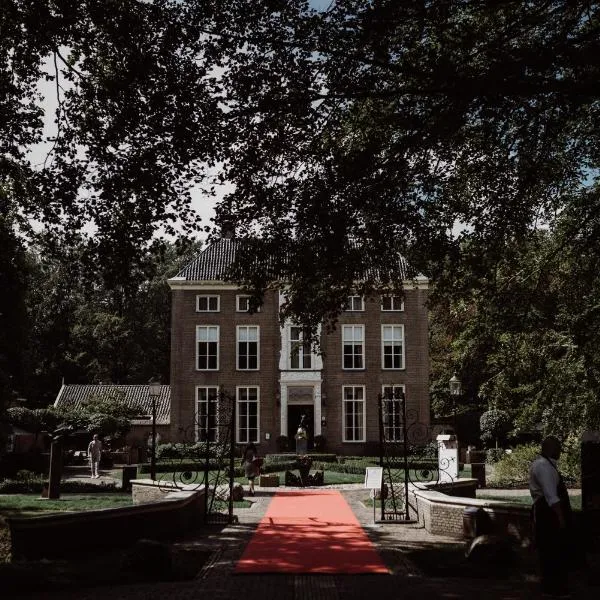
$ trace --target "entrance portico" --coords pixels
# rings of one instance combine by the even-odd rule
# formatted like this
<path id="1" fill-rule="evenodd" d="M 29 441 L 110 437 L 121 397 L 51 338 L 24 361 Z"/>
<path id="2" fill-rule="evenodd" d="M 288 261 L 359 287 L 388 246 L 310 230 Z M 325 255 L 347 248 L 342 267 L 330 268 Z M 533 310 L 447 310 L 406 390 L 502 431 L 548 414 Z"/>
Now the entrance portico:
<path id="1" fill-rule="evenodd" d="M 299 413 L 306 414 L 308 421 L 310 438 L 321 434 L 322 413 L 322 386 L 321 373 L 316 371 L 308 372 L 282 372 L 280 382 L 280 434 L 290 437 L 294 435 L 300 422 Z M 292 421 L 297 418 L 297 422 Z"/>

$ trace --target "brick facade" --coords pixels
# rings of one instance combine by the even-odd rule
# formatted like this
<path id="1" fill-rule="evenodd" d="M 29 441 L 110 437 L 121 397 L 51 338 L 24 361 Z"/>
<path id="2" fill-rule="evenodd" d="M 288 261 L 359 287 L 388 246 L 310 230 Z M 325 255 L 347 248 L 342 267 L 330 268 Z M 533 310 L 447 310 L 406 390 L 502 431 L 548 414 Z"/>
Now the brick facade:
<path id="1" fill-rule="evenodd" d="M 310 369 L 292 369 L 289 361 L 290 333 L 289 326 L 281 328 L 279 320 L 280 293 L 276 291 L 269 291 L 259 312 L 252 314 L 236 311 L 236 296 L 241 293 L 235 287 L 216 278 L 203 279 L 197 270 L 189 269 L 169 282 L 172 289 L 171 419 L 171 439 L 188 440 L 193 436 L 196 390 L 198 386 L 213 386 L 235 395 L 239 385 L 259 387 L 259 452 L 263 454 L 276 451 L 275 439 L 281 434 L 291 436 L 295 430 L 300 412 L 308 411 L 310 435 L 322 434 L 326 439 L 327 450 L 346 455 L 359 455 L 372 452 L 369 445 L 379 441 L 377 398 L 385 384 L 404 385 L 408 408 L 417 411 L 421 422 L 429 423 L 429 407 L 428 384 L 429 375 L 427 302 L 427 281 L 419 280 L 405 284 L 404 311 L 382 312 L 380 298 L 366 299 L 363 311 L 344 311 L 334 332 L 322 336 L 323 356 L 312 355 Z M 364 442 L 343 442 L 343 386 L 364 386 Z M 259 369 L 252 371 L 237 370 L 236 328 L 243 325 L 258 326 L 260 330 Z M 219 326 L 219 370 L 197 370 L 196 326 Z M 404 326 L 404 369 L 387 370 L 382 368 L 382 324 Z M 344 325 L 360 325 L 364 327 L 364 369 L 343 370 L 342 334 Z M 219 312 L 197 312 L 197 295 L 219 295 Z M 203 269 L 210 268 L 204 256 Z"/>

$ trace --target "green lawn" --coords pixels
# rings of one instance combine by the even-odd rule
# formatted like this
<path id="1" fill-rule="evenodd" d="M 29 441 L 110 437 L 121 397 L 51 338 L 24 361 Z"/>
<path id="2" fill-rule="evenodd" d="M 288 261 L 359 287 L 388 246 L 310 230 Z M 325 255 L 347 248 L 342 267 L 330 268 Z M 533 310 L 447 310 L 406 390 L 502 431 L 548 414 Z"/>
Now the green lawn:
<path id="1" fill-rule="evenodd" d="M 17 515 L 29 516 L 66 511 L 83 511 L 132 505 L 131 494 L 103 493 L 95 494 L 62 494 L 60 499 L 55 500 L 41 499 L 37 494 L 18 494 L 0 495 L 0 515 L 6 516 Z"/>

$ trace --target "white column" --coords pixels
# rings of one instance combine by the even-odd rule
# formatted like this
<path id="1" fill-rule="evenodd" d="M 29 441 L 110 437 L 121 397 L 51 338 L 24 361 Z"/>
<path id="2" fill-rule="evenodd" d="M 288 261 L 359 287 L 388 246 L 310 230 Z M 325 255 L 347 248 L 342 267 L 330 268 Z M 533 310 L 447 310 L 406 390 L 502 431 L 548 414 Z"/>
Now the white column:
<path id="1" fill-rule="evenodd" d="M 315 417 L 314 431 L 315 435 L 321 435 L 321 417 L 322 413 L 321 406 L 321 383 L 314 384 L 314 419 Z"/>
<path id="2" fill-rule="evenodd" d="M 280 401 L 280 435 L 285 435 L 286 437 L 288 432 L 287 413 L 287 405 L 288 397 L 287 386 L 280 383 L 280 392 L 281 396 Z"/>

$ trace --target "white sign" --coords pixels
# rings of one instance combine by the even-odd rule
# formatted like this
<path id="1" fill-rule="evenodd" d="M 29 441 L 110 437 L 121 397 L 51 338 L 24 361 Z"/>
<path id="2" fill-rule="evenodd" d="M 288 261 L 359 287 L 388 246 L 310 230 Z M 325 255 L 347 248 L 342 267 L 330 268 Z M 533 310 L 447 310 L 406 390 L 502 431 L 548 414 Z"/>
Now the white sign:
<path id="1" fill-rule="evenodd" d="M 379 490 L 382 488 L 383 476 L 383 468 L 379 467 L 367 467 L 366 470 L 364 487 L 367 489 Z"/>

